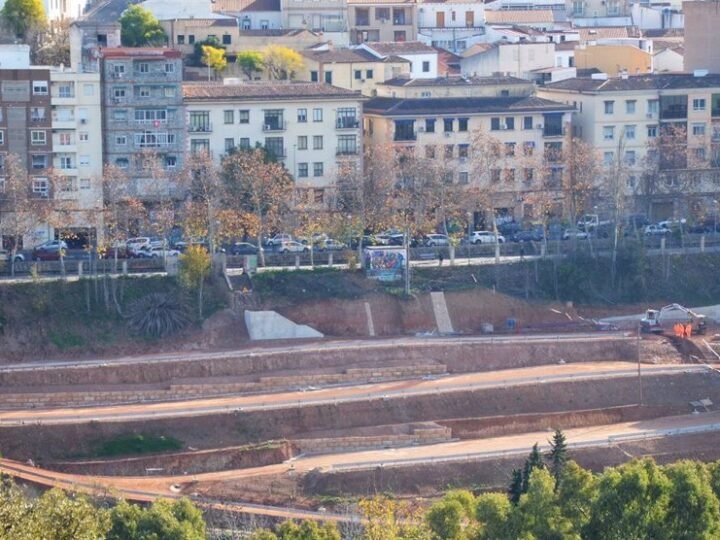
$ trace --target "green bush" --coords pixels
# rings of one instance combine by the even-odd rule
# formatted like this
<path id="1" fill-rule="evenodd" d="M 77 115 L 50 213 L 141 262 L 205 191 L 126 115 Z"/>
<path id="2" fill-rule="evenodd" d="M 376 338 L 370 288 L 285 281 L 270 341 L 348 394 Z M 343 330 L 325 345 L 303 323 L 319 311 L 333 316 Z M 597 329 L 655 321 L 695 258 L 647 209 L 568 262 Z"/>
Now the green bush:
<path id="1" fill-rule="evenodd" d="M 183 445 L 180 441 L 171 437 L 142 434 L 125 434 L 105 441 L 97 445 L 95 455 L 102 457 L 151 453 L 158 452 L 172 451 L 181 449 Z"/>

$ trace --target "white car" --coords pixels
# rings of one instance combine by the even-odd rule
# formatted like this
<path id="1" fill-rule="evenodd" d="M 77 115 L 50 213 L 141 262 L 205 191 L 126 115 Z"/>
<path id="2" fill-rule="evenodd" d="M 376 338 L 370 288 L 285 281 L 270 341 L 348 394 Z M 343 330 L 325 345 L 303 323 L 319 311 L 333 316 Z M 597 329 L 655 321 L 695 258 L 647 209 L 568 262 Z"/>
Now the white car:
<path id="1" fill-rule="evenodd" d="M 320 251 L 340 251 L 346 249 L 347 246 L 343 243 L 333 239 L 328 238 L 328 239 L 322 241 L 317 244 L 317 249 Z"/>
<path id="2" fill-rule="evenodd" d="M 310 251 L 308 246 L 295 241 L 284 241 L 280 246 L 279 252 L 284 254 L 289 253 L 306 253 Z"/>
<path id="3" fill-rule="evenodd" d="M 644 230 L 644 234 L 648 236 L 663 235 L 669 234 L 671 232 L 670 229 L 660 224 L 656 225 L 647 225 Z"/>
<path id="4" fill-rule="evenodd" d="M 272 247 L 276 246 L 280 246 L 288 242 L 294 242 L 292 235 L 288 234 L 277 234 L 272 238 L 267 241 L 267 246 Z"/>
<path id="5" fill-rule="evenodd" d="M 474 244 L 497 243 L 504 243 L 505 239 L 502 235 L 498 234 L 497 235 L 491 231 L 474 231 L 470 238 L 470 242 Z"/>
<path id="6" fill-rule="evenodd" d="M 4 249 L 0 249 L 0 262 L 7 262 L 11 260 L 12 251 Z M 25 258 L 23 254 L 17 252 L 14 257 L 14 262 L 24 262 Z"/>
<path id="7" fill-rule="evenodd" d="M 570 238 L 583 239 L 587 239 L 589 236 L 589 232 L 577 229 L 566 229 L 563 234 L 562 237 L 563 240 L 569 240 Z"/>
<path id="8" fill-rule="evenodd" d="M 135 256 L 139 258 L 156 258 L 177 257 L 182 253 L 180 251 L 173 249 L 166 249 L 159 247 L 154 248 L 144 248 L 139 250 L 135 252 Z"/>
<path id="9" fill-rule="evenodd" d="M 142 249 L 149 248 L 150 246 L 150 237 L 134 237 L 136 238 L 131 238 L 126 241 L 127 250 L 132 253 L 136 253 Z"/>
<path id="10" fill-rule="evenodd" d="M 450 241 L 449 237 L 443 234 L 429 234 L 425 236 L 424 242 L 427 247 L 445 246 L 450 246 Z"/>

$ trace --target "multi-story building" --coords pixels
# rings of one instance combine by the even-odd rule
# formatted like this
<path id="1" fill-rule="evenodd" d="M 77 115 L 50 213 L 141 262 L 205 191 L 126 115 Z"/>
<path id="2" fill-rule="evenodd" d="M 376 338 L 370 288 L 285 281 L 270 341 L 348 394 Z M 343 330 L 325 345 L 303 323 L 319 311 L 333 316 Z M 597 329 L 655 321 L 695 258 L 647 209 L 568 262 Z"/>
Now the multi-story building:
<path id="1" fill-rule="evenodd" d="M 630 26 L 632 23 L 630 8 L 630 2 L 627 0 L 566 0 L 566 9 L 567 15 L 572 19 L 574 26 L 583 26 L 587 27 L 600 26 Z"/>
<path id="2" fill-rule="evenodd" d="M 348 0 L 348 16 L 351 43 L 356 44 L 367 42 L 399 42 L 415 40 L 417 35 L 417 5 L 416 0 Z"/>
<path id="3" fill-rule="evenodd" d="M 715 3 L 699 1 L 684 1 L 683 6 L 685 30 L 684 35 L 685 52 L 684 59 L 684 66 L 685 70 L 706 69 L 714 73 L 720 72 L 720 58 L 717 52 L 720 45 L 720 34 L 717 27 L 720 23 L 720 14 Z"/>
<path id="4" fill-rule="evenodd" d="M 327 32 L 348 32 L 348 5 L 347 0 L 281 0 L 281 8 L 283 28 L 300 29 Z"/>
<path id="5" fill-rule="evenodd" d="M 359 48 L 367 51 L 381 59 L 390 59 L 394 57 L 404 59 L 410 62 L 410 78 L 436 78 L 438 75 L 438 66 L 439 58 L 438 51 L 429 46 L 417 41 L 408 41 L 406 42 L 380 42 L 364 43 L 359 46 Z"/>
<path id="6" fill-rule="evenodd" d="M 302 51 L 305 63 L 302 71 L 296 79 L 314 82 L 323 82 L 342 88 L 359 91 L 364 95 L 371 96 L 375 92 L 377 85 L 387 80 L 410 75 L 410 61 L 396 56 L 381 58 L 363 49 L 333 49 L 328 43 Z"/>
<path id="7" fill-rule="evenodd" d="M 446 181 L 477 189 L 492 200 L 478 200 L 472 207 L 478 209 L 474 220 L 479 221 L 481 208 L 492 205 L 495 215 L 519 220 L 533 218 L 533 197 L 540 193 L 557 195 L 557 204 L 561 205 L 562 152 L 566 127 L 570 120 L 572 106 L 527 95 L 513 97 L 388 98 L 378 96 L 364 105 L 364 130 L 366 134 L 366 145 L 391 145 L 404 152 L 411 151 L 416 157 L 444 160 Z M 478 165 L 481 155 L 496 149 L 501 153 L 480 172 Z M 487 134 L 487 146 L 478 147 L 478 134 Z M 501 81 L 498 88 L 506 86 Z"/>
<path id="8" fill-rule="evenodd" d="M 601 75 L 591 79 L 571 79 L 539 88 L 540 96 L 574 105 L 577 111 L 573 127 L 575 134 L 597 149 L 601 159 L 610 169 L 622 164 L 627 186 L 625 195 L 630 198 L 626 207 L 649 213 L 650 218 L 690 217 L 689 213 L 713 207 L 720 179 L 720 75 L 701 73 L 694 74 L 656 74 L 611 78 Z M 663 151 L 663 140 L 676 146 L 670 151 Z M 682 181 L 688 174 L 687 169 L 693 169 L 692 181 Z"/>
<path id="9" fill-rule="evenodd" d="M 396 78 L 377 85 L 376 96 L 408 99 L 419 98 L 483 97 L 528 97 L 534 92 L 534 84 L 530 81 L 507 76 L 469 78 L 460 76 L 450 76 L 433 79 L 418 79 Z"/>
<path id="10" fill-rule="evenodd" d="M 417 39 L 428 45 L 455 52 L 460 52 L 480 41 L 485 33 L 485 12 L 483 3 L 467 2 L 453 2 L 431 1 L 419 2 L 418 9 L 418 30 Z"/>
<path id="11" fill-rule="evenodd" d="M 151 178 L 151 170 L 165 170 L 164 177 L 170 179 L 182 169 L 185 146 L 185 118 L 182 99 L 182 60 L 180 51 L 164 48 L 106 48 L 101 51 L 101 64 L 104 146 L 104 161 L 121 169 L 127 174 L 130 191 L 140 198 L 151 201 L 160 193 L 167 195 L 173 186 L 169 180 L 166 186 L 153 185 L 158 180 Z"/>
<path id="12" fill-rule="evenodd" d="M 476 44 L 462 53 L 461 68 L 463 74 L 470 76 L 490 76 L 497 73 L 502 73 L 521 78 L 529 79 L 536 70 L 555 66 L 555 44 L 551 42 L 523 42 L 513 43 L 499 42 L 491 44 Z"/>
<path id="13" fill-rule="evenodd" d="M 293 82 L 269 82 L 240 84 L 210 84 L 186 83 L 183 87 L 184 100 L 188 118 L 188 148 L 190 152 L 207 151 L 218 161 L 233 148 L 251 148 L 259 144 L 285 165 L 295 179 L 298 190 L 313 190 L 312 201 L 330 204 L 338 169 L 341 164 L 348 162 L 357 168 L 361 167 L 362 147 L 361 123 L 362 99 L 360 93 L 321 83 Z"/>

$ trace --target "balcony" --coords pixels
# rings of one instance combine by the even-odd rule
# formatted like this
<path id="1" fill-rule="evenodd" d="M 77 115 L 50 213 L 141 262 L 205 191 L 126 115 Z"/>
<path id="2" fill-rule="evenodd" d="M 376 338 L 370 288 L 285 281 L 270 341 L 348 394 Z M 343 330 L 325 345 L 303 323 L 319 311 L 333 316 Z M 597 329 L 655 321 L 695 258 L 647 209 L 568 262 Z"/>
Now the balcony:
<path id="1" fill-rule="evenodd" d="M 287 127 L 287 122 L 281 120 L 275 121 L 268 121 L 267 119 L 263 126 L 263 132 L 278 132 L 285 131 Z"/>
<path id="2" fill-rule="evenodd" d="M 336 122 L 336 129 L 358 129 L 360 125 L 359 120 L 355 117 L 345 117 L 341 118 L 338 118 Z"/>
<path id="3" fill-rule="evenodd" d="M 208 133 L 212 132 L 212 124 L 208 123 L 203 123 L 201 124 L 190 124 L 188 127 L 188 132 L 193 133 Z"/>
<path id="4" fill-rule="evenodd" d="M 176 140 L 174 134 L 162 133 L 147 133 L 143 134 L 134 134 L 134 142 L 136 147 L 145 148 L 160 148 L 169 146 L 175 144 Z"/>
<path id="5" fill-rule="evenodd" d="M 358 148 L 356 147 L 340 147 L 336 149 L 336 156 L 354 156 L 358 155 Z"/>
<path id="6" fill-rule="evenodd" d="M 720 106 L 716 107 L 714 105 L 711 110 L 711 115 L 713 118 L 718 117 L 720 117 Z"/>

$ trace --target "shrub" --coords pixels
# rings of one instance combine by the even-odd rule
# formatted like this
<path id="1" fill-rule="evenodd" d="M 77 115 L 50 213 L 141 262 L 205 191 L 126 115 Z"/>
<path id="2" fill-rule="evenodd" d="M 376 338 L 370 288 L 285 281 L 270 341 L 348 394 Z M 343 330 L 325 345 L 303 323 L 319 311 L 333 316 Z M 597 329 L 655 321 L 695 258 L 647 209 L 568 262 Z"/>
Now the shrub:
<path id="1" fill-rule="evenodd" d="M 131 304 L 128 315 L 128 324 L 133 331 L 149 337 L 165 337 L 177 333 L 189 324 L 190 318 L 187 306 L 178 296 L 165 293 L 152 293 L 138 299 Z"/>

